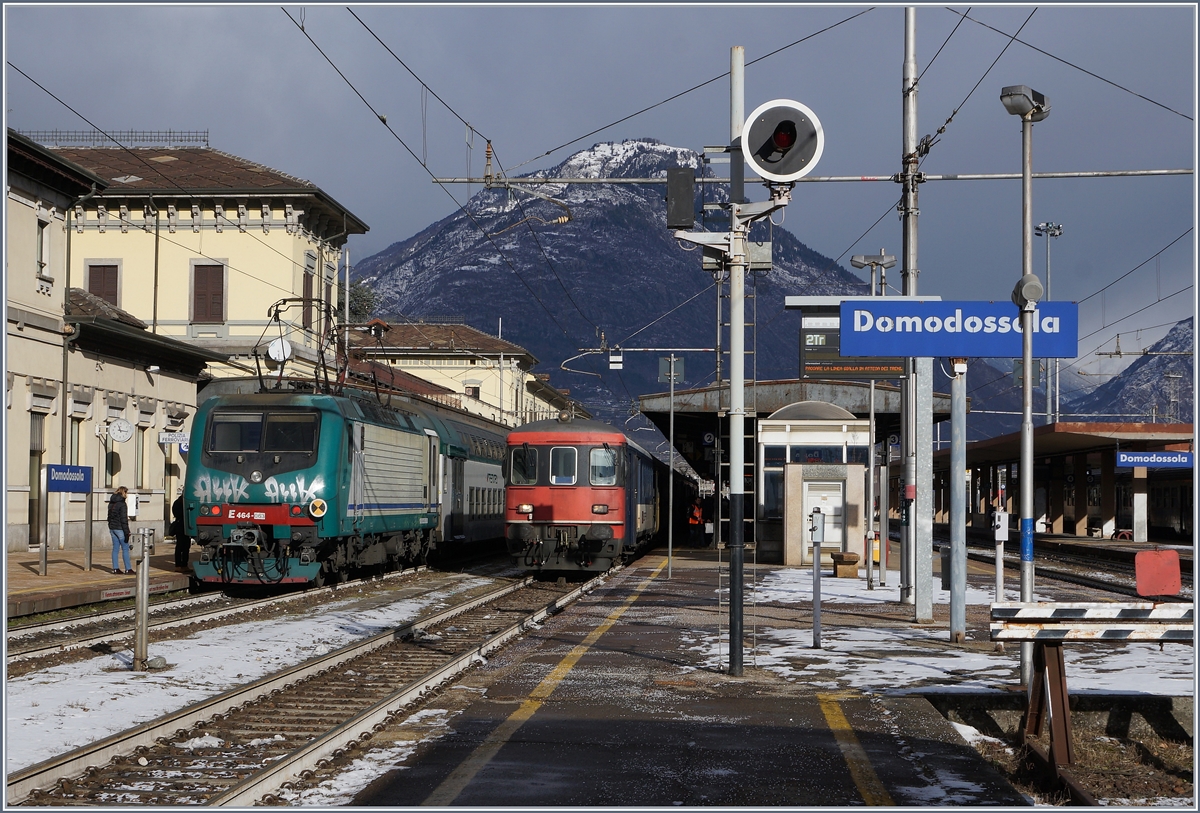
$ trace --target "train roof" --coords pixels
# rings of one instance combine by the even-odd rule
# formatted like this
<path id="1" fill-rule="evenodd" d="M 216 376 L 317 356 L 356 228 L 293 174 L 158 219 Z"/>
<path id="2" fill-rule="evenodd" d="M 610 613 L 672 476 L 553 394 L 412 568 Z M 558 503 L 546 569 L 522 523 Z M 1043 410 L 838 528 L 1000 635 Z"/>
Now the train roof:
<path id="1" fill-rule="evenodd" d="M 561 436 L 580 435 L 603 437 L 620 436 L 630 446 L 649 457 L 654 457 L 640 445 L 624 430 L 604 422 L 587 419 L 573 419 L 565 421 L 549 419 L 525 424 L 512 430 L 509 435 L 510 443 L 522 443 L 520 435 L 541 433 Z"/>

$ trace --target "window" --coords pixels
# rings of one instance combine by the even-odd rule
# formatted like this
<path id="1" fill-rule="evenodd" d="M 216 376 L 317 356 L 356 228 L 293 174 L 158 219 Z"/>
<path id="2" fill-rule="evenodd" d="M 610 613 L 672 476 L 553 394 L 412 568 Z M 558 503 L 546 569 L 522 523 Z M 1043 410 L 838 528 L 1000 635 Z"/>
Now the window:
<path id="1" fill-rule="evenodd" d="M 146 463 L 146 457 L 145 453 L 147 432 L 146 428 L 139 426 L 136 430 L 134 438 L 135 448 L 134 447 L 135 463 L 135 482 L 138 488 L 147 488 L 148 473 Z"/>
<path id="2" fill-rule="evenodd" d="M 118 306 L 118 265 L 90 265 L 88 276 L 88 292 L 108 302 L 114 306 Z"/>
<path id="3" fill-rule="evenodd" d="M 590 450 L 590 481 L 592 485 L 616 485 L 616 459 L 615 454 L 611 449 L 603 448 Z"/>
<path id="4" fill-rule="evenodd" d="M 572 485 L 576 483 L 577 460 L 577 450 L 573 447 L 555 447 L 551 449 L 550 464 L 550 485 Z"/>
<path id="5" fill-rule="evenodd" d="M 317 421 L 315 414 L 301 414 L 273 413 L 267 415 L 264 433 L 263 452 L 313 452 L 316 447 Z"/>
<path id="6" fill-rule="evenodd" d="M 46 279 L 50 278 L 49 260 L 50 250 L 49 241 L 50 235 L 49 222 L 39 219 L 37 223 L 36 257 L 37 263 L 36 269 L 38 276 Z"/>
<path id="7" fill-rule="evenodd" d="M 312 273 L 306 271 L 303 280 L 303 286 L 302 327 L 307 330 L 312 329 L 313 319 L 313 296 L 314 278 Z"/>
<path id="8" fill-rule="evenodd" d="M 534 485 L 537 481 L 537 449 L 527 447 L 514 448 L 512 454 L 512 463 L 510 475 L 510 483 L 516 485 Z"/>
<path id="9" fill-rule="evenodd" d="M 195 265 L 194 269 L 193 310 L 193 323 L 224 323 L 224 265 Z"/>
<path id="10" fill-rule="evenodd" d="M 465 394 L 469 397 L 478 400 L 480 397 L 480 391 L 481 389 L 479 385 L 467 385 L 465 388 Z"/>
<path id="11" fill-rule="evenodd" d="M 790 450 L 790 459 L 792 463 L 823 464 L 843 464 L 843 451 L 841 446 L 792 446 Z"/>
<path id="12" fill-rule="evenodd" d="M 851 445 L 847 447 L 847 463 L 854 464 L 867 465 L 869 460 L 869 447 L 864 446 Z"/>
<path id="13" fill-rule="evenodd" d="M 70 422 L 69 449 L 69 456 L 68 461 L 70 465 L 79 465 L 80 461 L 80 439 L 83 420 L 79 418 L 71 418 Z"/>

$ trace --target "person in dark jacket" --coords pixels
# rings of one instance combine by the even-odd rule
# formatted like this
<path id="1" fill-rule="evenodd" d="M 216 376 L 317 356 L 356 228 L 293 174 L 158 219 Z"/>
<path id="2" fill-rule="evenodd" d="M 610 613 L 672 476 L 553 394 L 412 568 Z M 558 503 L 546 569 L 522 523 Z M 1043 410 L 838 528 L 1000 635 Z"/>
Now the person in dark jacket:
<path id="1" fill-rule="evenodd" d="M 130 559 L 128 511 L 126 498 L 128 493 L 127 487 L 121 486 L 116 489 L 109 502 L 107 520 L 108 528 L 113 541 L 112 554 L 113 572 L 117 574 L 127 574 L 132 572 Z M 123 554 L 124 569 L 120 569 L 119 554 Z"/>
<path id="2" fill-rule="evenodd" d="M 170 528 L 171 533 L 175 540 L 175 565 L 177 570 L 185 572 L 189 570 L 189 564 L 191 540 L 185 532 L 184 515 L 184 500 L 182 495 L 179 495 L 172 505 L 172 522 Z"/>

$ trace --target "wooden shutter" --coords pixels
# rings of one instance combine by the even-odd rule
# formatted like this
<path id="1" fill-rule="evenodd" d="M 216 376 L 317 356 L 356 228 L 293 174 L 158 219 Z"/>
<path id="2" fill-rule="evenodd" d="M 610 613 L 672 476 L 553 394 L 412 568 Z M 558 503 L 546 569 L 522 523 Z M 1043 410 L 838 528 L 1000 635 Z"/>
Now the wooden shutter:
<path id="1" fill-rule="evenodd" d="M 305 272 L 303 282 L 303 293 L 302 326 L 305 329 L 311 329 L 313 322 L 312 306 L 313 292 L 313 274 Z"/>
<path id="2" fill-rule="evenodd" d="M 199 323 L 220 323 L 224 321 L 223 303 L 224 287 L 224 267 L 220 265 L 197 265 L 194 269 L 194 290 L 193 294 L 194 310 L 193 321 Z"/>
<path id="3" fill-rule="evenodd" d="M 114 265 L 91 265 L 89 268 L 88 289 L 90 293 L 108 302 L 114 306 L 118 306 L 118 267 Z"/>

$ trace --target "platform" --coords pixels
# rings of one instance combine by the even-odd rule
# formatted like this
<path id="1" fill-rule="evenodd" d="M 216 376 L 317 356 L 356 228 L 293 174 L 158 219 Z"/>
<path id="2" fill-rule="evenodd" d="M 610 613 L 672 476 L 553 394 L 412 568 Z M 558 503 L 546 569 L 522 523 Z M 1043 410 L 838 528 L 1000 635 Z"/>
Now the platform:
<path id="1" fill-rule="evenodd" d="M 135 597 L 136 581 L 134 575 L 117 575 L 112 572 L 110 548 L 92 551 L 92 570 L 85 570 L 85 551 L 51 549 L 47 554 L 47 574 L 40 575 L 40 552 L 6 552 L 7 617 L 46 612 L 93 603 Z M 190 574 L 175 571 L 173 542 L 159 542 L 150 560 L 150 594 L 163 593 L 188 589 Z"/>
<path id="2" fill-rule="evenodd" d="M 754 640 L 770 635 L 794 638 L 798 652 L 811 640 L 811 604 L 773 602 L 744 607 L 746 642 L 742 677 L 726 673 L 728 608 L 718 605 L 718 551 L 675 550 L 668 580 L 664 549 L 658 548 L 443 692 L 435 705 L 448 711 L 448 729 L 352 798 L 351 804 L 365 806 L 570 807 L 775 806 L 930 805 L 1023 806 L 1030 803 L 991 768 L 921 693 L 890 694 L 887 680 L 868 690 L 845 680 L 847 670 L 832 651 L 812 658 L 814 669 L 788 675 L 765 649 L 752 652 Z M 885 603 L 877 613 L 853 612 L 853 624 L 887 638 L 897 627 L 912 627 Z M 971 649 L 932 642 L 945 634 L 931 629 L 928 646 L 952 658 Z M 767 583 L 769 573 L 782 567 L 746 565 L 746 580 Z M 826 622 L 845 626 L 849 616 L 831 610 Z M 829 591 L 848 580 L 826 576 L 822 582 Z"/>

